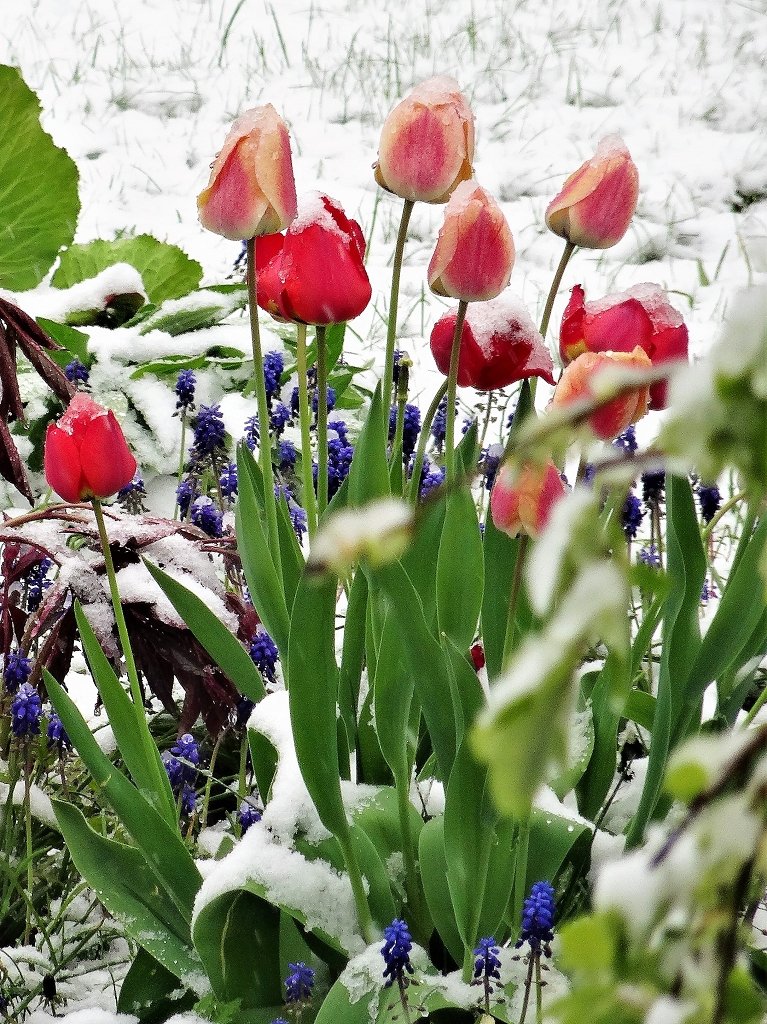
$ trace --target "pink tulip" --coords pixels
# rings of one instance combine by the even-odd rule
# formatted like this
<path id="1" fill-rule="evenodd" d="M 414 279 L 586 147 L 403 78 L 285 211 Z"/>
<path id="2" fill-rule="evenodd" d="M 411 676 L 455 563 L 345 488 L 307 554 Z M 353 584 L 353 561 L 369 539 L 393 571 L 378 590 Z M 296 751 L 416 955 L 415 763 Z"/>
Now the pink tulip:
<path id="1" fill-rule="evenodd" d="M 482 391 L 494 390 L 529 377 L 538 376 L 553 384 L 553 364 L 551 355 L 525 308 L 520 304 L 502 296 L 493 300 L 469 304 L 461 334 L 457 382 L 459 386 L 469 386 Z M 430 346 L 437 366 L 444 375 L 448 376 L 457 312 L 452 310 L 438 320 L 431 332 Z"/>
<path id="2" fill-rule="evenodd" d="M 561 376 L 550 403 L 552 407 L 563 407 L 578 401 L 597 397 L 594 380 L 606 369 L 647 370 L 651 368 L 651 361 L 641 347 L 637 346 L 630 352 L 584 352 L 566 367 Z M 649 385 L 641 385 L 626 392 L 604 404 L 588 417 L 589 426 L 595 435 L 604 440 L 610 440 L 647 414 L 649 402 Z"/>
<path id="3" fill-rule="evenodd" d="M 584 351 L 631 351 L 637 344 L 645 351 L 654 365 L 680 359 L 688 359 L 688 331 L 681 314 L 668 302 L 665 292 L 655 284 L 638 284 L 622 293 L 607 296 L 602 299 L 586 303 L 584 290 L 579 284 L 574 287 L 562 320 L 560 332 L 560 352 L 564 362 L 568 362 Z M 668 381 L 663 379 L 650 387 L 650 409 L 665 409 L 667 400 Z"/>
<path id="4" fill-rule="evenodd" d="M 444 221 L 428 269 L 429 286 L 436 294 L 459 299 L 468 302 L 485 301 L 496 297 L 508 285 L 515 255 L 513 238 L 504 214 L 489 193 L 472 180 L 458 185 L 447 204 Z"/>
<path id="5" fill-rule="evenodd" d="M 493 522 L 496 528 L 512 537 L 524 534 L 534 538 L 547 526 L 554 505 L 566 495 L 566 488 L 554 463 L 550 459 L 544 466 L 529 462 L 519 470 L 509 463 L 504 464 L 499 471 L 492 491 L 490 503 Z"/>
<path id="6" fill-rule="evenodd" d="M 456 81 L 450 77 L 440 76 L 421 83 L 390 112 L 383 126 L 379 148 L 378 160 L 374 167 L 375 181 L 385 189 L 407 200 L 434 203 L 445 203 L 459 182 L 471 179 L 474 150 L 474 116 Z"/>
<path id="7" fill-rule="evenodd" d="M 248 239 L 277 232 L 287 227 L 296 215 L 296 194 L 288 132 L 285 124 L 271 104 L 248 110 L 236 120 L 213 164 L 209 184 L 198 196 L 199 219 L 205 228 L 232 240 Z"/>
<path id="8" fill-rule="evenodd" d="M 577 246 L 602 249 L 615 245 L 625 234 L 636 207 L 638 196 L 638 172 L 620 136 L 612 135 L 600 140 L 595 156 L 567 178 L 561 191 L 550 203 L 545 214 L 546 223 L 550 230 Z"/>

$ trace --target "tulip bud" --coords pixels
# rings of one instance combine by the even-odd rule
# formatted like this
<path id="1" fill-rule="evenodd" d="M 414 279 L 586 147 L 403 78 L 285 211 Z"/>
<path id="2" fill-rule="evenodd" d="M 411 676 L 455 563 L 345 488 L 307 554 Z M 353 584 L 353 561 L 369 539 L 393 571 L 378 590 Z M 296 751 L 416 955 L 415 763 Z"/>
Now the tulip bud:
<path id="1" fill-rule="evenodd" d="M 408 200 L 435 203 L 445 203 L 458 184 L 471 178 L 474 152 L 474 116 L 456 81 L 448 76 L 439 76 L 421 83 L 391 111 L 384 124 L 380 140 L 378 161 L 374 166 L 375 181 L 388 191 Z"/>
<path id="2" fill-rule="evenodd" d="M 541 377 L 553 385 L 553 362 L 550 354 L 525 307 L 517 301 L 503 296 L 486 302 L 471 303 L 468 307 L 461 335 L 457 382 L 459 386 L 469 386 L 482 391 L 495 390 L 532 376 Z M 448 376 L 457 312 L 452 311 L 438 320 L 431 332 L 430 347 L 440 373 Z"/>
<path id="3" fill-rule="evenodd" d="M 625 234 L 636 207 L 638 196 L 638 172 L 620 136 L 610 135 L 600 141 L 595 156 L 567 178 L 562 189 L 547 207 L 545 217 L 548 228 L 576 246 L 599 249 L 609 248 L 617 243 Z"/>
<path id="4" fill-rule="evenodd" d="M 562 407 L 584 399 L 595 399 L 599 398 L 600 378 L 605 371 L 611 368 L 618 370 L 650 370 L 652 363 L 641 347 L 637 346 L 630 352 L 587 352 L 580 355 L 564 369 L 550 403 L 552 407 Z M 589 425 L 595 436 L 608 441 L 621 433 L 631 424 L 642 418 L 648 410 L 649 400 L 649 385 L 640 385 L 606 402 L 587 418 Z"/>
<path id="5" fill-rule="evenodd" d="M 460 183 L 453 193 L 446 207 L 445 216 L 428 269 L 429 286 L 436 294 L 469 302 L 489 300 L 496 297 L 508 285 L 515 255 L 513 238 L 504 214 L 489 193 L 473 180 Z"/>
<path id="6" fill-rule="evenodd" d="M 260 271 L 257 286 L 258 304 L 276 318 L 295 322 L 322 325 L 342 322 L 355 318 L 366 308 L 373 292 L 363 263 L 365 244 L 361 228 L 357 222 L 347 217 L 340 205 L 326 195 L 317 193 L 302 199 L 298 214 L 279 244 L 274 241 L 275 255 Z"/>
<path id="7" fill-rule="evenodd" d="M 296 215 L 296 197 L 289 138 L 286 125 L 271 104 L 248 110 L 235 121 L 220 152 L 213 163 L 209 184 L 198 196 L 199 217 L 204 228 L 233 240 L 247 239 L 277 232 L 287 227 Z"/>
<path id="8" fill-rule="evenodd" d="M 533 463 L 528 463 L 518 470 L 513 464 L 507 463 L 501 467 L 491 494 L 490 504 L 493 523 L 497 529 L 514 538 L 521 533 L 534 538 L 547 526 L 554 505 L 566 494 L 566 487 L 555 464 L 550 460 L 543 466 Z"/>
<path id="9" fill-rule="evenodd" d="M 645 351 L 654 365 L 688 357 L 688 331 L 681 315 L 668 301 L 664 291 L 655 284 L 638 284 L 623 292 L 586 304 L 583 288 L 578 285 L 573 288 L 571 297 L 563 316 L 560 332 L 560 352 L 564 362 L 568 362 L 584 351 L 613 351 L 630 352 L 637 344 Z M 668 381 L 664 379 L 650 386 L 650 409 L 665 409 L 667 402 Z"/>
<path id="10" fill-rule="evenodd" d="M 126 442 L 122 431 L 113 413 L 100 406 L 82 392 L 76 392 L 59 423 L 48 425 L 44 453 L 44 471 L 47 482 L 65 501 L 76 502 L 91 498 L 108 498 L 131 482 L 136 471 L 137 463 Z"/>

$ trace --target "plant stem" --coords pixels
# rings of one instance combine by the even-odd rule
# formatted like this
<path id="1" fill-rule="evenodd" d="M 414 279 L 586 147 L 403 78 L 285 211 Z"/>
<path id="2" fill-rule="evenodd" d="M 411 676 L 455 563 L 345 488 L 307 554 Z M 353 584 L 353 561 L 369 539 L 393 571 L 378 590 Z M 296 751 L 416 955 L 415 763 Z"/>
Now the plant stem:
<path id="1" fill-rule="evenodd" d="M 207 818 L 211 792 L 217 758 L 222 740 L 225 730 L 221 729 L 214 745 L 211 756 L 205 787 L 202 806 L 200 814 L 200 828 L 203 829 L 207 826 Z"/>
<path id="2" fill-rule="evenodd" d="M 317 354 L 317 425 L 318 449 L 318 490 L 317 495 L 318 519 L 321 517 L 328 503 L 328 445 L 327 424 L 328 420 L 327 399 L 327 367 L 326 328 L 319 324 L 316 328 Z"/>
<path id="3" fill-rule="evenodd" d="M 34 881 L 34 869 L 30 797 L 32 768 L 31 744 L 30 737 L 26 737 L 24 747 L 24 802 L 23 809 L 25 820 L 25 829 L 27 868 L 27 893 L 28 897 L 26 909 L 25 924 L 23 943 L 28 945 L 31 935 L 32 889 Z"/>
<path id="4" fill-rule="evenodd" d="M 115 571 L 101 505 L 99 498 L 93 498 L 92 503 L 102 549 L 104 556 L 106 571 L 114 614 L 130 687 L 131 694 L 135 707 L 143 712 L 144 704 L 136 667 L 117 584 Z"/>
<path id="5" fill-rule="evenodd" d="M 274 480 L 269 433 L 269 415 L 263 366 L 263 357 L 260 338 L 257 299 L 257 274 L 255 256 L 256 238 L 247 240 L 247 274 L 251 335 L 259 426 L 259 459 L 263 481 L 264 505 L 267 521 L 270 550 L 278 578 L 282 583 L 282 571 L 277 520 L 277 509 L 274 491 Z"/>
<path id="6" fill-rule="evenodd" d="M 357 858 L 352 845 L 351 836 L 347 828 L 344 834 L 336 835 L 341 850 L 346 868 L 349 876 L 361 931 L 366 943 L 369 944 L 375 941 L 377 937 L 369 907 Z"/>
<path id="7" fill-rule="evenodd" d="M 452 346 L 447 391 L 446 426 L 445 449 L 446 481 L 449 484 L 453 482 L 456 473 L 455 462 L 454 437 L 455 431 L 455 408 L 460 347 L 463 326 L 468 304 L 465 300 L 460 300 L 458 307 Z"/>
<path id="8" fill-rule="evenodd" d="M 411 476 L 409 498 L 413 504 L 417 503 L 420 487 L 420 478 L 425 455 L 425 450 L 432 424 L 440 404 L 447 390 L 447 379 L 440 386 L 435 394 L 423 420 Z"/>
<path id="9" fill-rule="evenodd" d="M 307 330 L 305 324 L 298 324 L 296 354 L 299 395 L 299 413 L 301 434 L 303 503 L 307 516 L 307 523 L 309 538 L 313 537 L 317 528 L 317 509 L 313 478 L 310 421 L 311 415 L 308 392 L 307 346 L 306 341 Z"/>
<path id="10" fill-rule="evenodd" d="M 507 622 L 502 661 L 502 668 L 507 668 L 514 646 L 515 629 L 517 608 L 527 550 L 529 545 L 529 536 L 523 535 L 520 540 L 518 545 L 508 611 Z"/>
<path id="11" fill-rule="evenodd" d="M 533 978 L 534 962 L 533 955 L 531 951 L 527 976 L 525 983 L 525 994 L 520 1016 L 519 1024 L 523 1024 L 526 1018 Z"/>
<path id="12" fill-rule="evenodd" d="M 545 339 L 549 324 L 554 302 L 560 286 L 564 272 L 576 246 L 568 240 L 565 245 L 563 253 L 554 275 L 547 298 L 539 329 L 540 334 Z"/>
<path id="13" fill-rule="evenodd" d="M 741 491 L 732 497 L 722 505 L 702 531 L 704 544 L 708 538 L 724 516 L 741 501 L 747 497 L 747 492 Z"/>
<path id="14" fill-rule="evenodd" d="M 181 431 L 180 448 L 179 463 L 177 475 L 177 489 L 182 481 L 183 471 L 185 460 L 185 438 L 187 422 L 186 412 L 186 408 L 182 406 L 181 413 Z M 177 521 L 179 512 L 178 497 L 177 493 L 174 505 L 174 510 L 173 519 Z"/>
<path id="15" fill-rule="evenodd" d="M 382 395 L 384 413 L 387 417 L 391 402 L 391 392 L 393 380 L 394 351 L 396 338 L 399 291 L 404 249 L 410 219 L 414 204 L 412 200 L 404 200 L 400 224 L 394 252 L 387 329 L 387 336 Z"/>
<path id="16" fill-rule="evenodd" d="M 521 926 L 525 894 L 530 832 L 530 822 L 529 815 L 520 820 L 515 861 L 513 889 L 513 906 L 512 917 L 513 927 Z"/>
<path id="17" fill-rule="evenodd" d="M 396 786 L 400 827 L 402 837 L 403 855 L 405 871 L 405 891 L 411 920 L 416 924 L 420 933 L 423 917 L 423 909 L 421 904 L 420 889 L 413 838 L 410 820 L 410 809 L 409 792 L 406 785 L 400 784 Z M 409 778 L 409 772 L 402 773 L 397 781 Z M 419 941 L 424 937 L 419 935 Z"/>
<path id="18" fill-rule="evenodd" d="M 542 992 L 541 969 L 541 962 L 540 953 L 534 956 L 535 968 L 536 1004 L 536 1024 L 543 1024 L 542 1005 Z"/>

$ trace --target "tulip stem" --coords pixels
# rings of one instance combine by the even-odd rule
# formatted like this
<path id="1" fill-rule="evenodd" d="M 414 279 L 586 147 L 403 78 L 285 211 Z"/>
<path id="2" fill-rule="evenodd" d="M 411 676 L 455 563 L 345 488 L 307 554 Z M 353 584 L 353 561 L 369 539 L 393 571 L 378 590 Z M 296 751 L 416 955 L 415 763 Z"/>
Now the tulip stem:
<path id="1" fill-rule="evenodd" d="M 182 482 L 185 459 L 185 439 L 187 422 L 186 409 L 184 406 L 181 410 L 181 427 L 180 450 L 179 463 L 177 475 L 177 482 L 176 497 L 174 507 L 174 520 L 178 519 L 179 508 L 178 499 L 178 488 Z"/>
<path id="2" fill-rule="evenodd" d="M 514 641 L 516 630 L 516 617 L 519 594 L 521 589 L 522 575 L 526 558 L 529 539 L 527 535 L 523 535 L 518 541 L 516 558 L 511 592 L 509 602 L 506 631 L 502 659 L 502 669 L 506 669 L 515 646 Z"/>
<path id="3" fill-rule="evenodd" d="M 447 390 L 448 383 L 445 379 L 437 390 L 423 420 L 410 481 L 409 498 L 413 504 L 417 504 L 420 488 L 420 478 L 425 456 L 425 450 L 432 424 L 442 400 Z"/>
<path id="4" fill-rule="evenodd" d="M 393 260 L 390 298 L 388 316 L 386 350 L 383 383 L 383 414 L 388 418 L 392 397 L 394 353 L 397 329 L 397 317 L 400 282 L 405 242 L 407 237 L 409 223 L 415 201 L 406 199 L 403 204 L 402 213 L 395 248 Z"/>
<path id="5" fill-rule="evenodd" d="M 554 302 L 560 286 L 564 272 L 571 257 L 576 248 L 575 244 L 567 240 L 565 246 L 563 253 L 553 278 L 544 309 L 539 331 L 544 340 L 547 332 L 553 307 Z"/>
<path id="6" fill-rule="evenodd" d="M 318 449 L 318 476 L 317 493 L 318 519 L 320 519 L 328 504 L 328 449 L 327 368 L 326 329 L 324 325 L 316 325 L 317 356 L 317 427 Z"/>
<path id="7" fill-rule="evenodd" d="M 302 322 L 297 327 L 297 338 L 296 355 L 299 395 L 299 411 L 301 438 L 302 464 L 303 504 L 306 512 L 309 538 L 313 537 L 317 528 L 317 509 L 312 468 L 311 428 L 310 417 L 311 413 L 308 393 L 306 327 Z"/>
<path id="8" fill-rule="evenodd" d="M 460 300 L 458 307 L 452 346 L 447 391 L 445 450 L 446 482 L 449 484 L 453 482 L 456 474 L 454 441 L 455 429 L 455 409 L 461 337 L 468 304 L 466 300 Z"/>
<path id="9" fill-rule="evenodd" d="M 278 578 L 282 583 L 282 572 L 277 519 L 277 508 L 274 490 L 274 478 L 269 431 L 269 416 L 258 315 L 257 296 L 256 238 L 247 239 L 247 278 L 252 346 L 259 427 L 259 459 L 262 477 L 264 502 L 268 531 L 270 550 Z"/>

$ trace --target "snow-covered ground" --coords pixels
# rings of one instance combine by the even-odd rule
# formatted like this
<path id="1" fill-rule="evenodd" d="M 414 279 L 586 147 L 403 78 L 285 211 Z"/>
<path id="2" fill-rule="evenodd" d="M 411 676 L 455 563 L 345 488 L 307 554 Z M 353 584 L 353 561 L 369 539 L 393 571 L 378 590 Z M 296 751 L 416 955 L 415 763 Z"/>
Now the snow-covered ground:
<path id="1" fill-rule="evenodd" d="M 647 280 L 666 286 L 690 327 L 693 352 L 706 349 L 734 291 L 767 273 L 767 93 L 764 88 L 767 11 L 766 0 L 588 0 L 582 5 L 563 0 L 420 0 L 396 7 L 367 0 L 147 0 L 1 0 L 0 63 L 15 64 L 42 99 L 44 125 L 78 162 L 82 206 L 77 241 L 143 231 L 180 246 L 204 265 L 206 283 L 222 282 L 229 273 L 240 246 L 203 231 L 197 222 L 195 196 L 207 184 L 208 168 L 234 117 L 249 106 L 271 101 L 290 124 L 298 193 L 321 189 L 338 199 L 365 228 L 374 299 L 355 324 L 352 344 L 381 367 L 391 255 L 402 203 L 375 187 L 372 170 L 382 120 L 397 98 L 422 78 L 442 72 L 458 78 L 477 116 L 476 178 L 502 201 L 518 250 L 511 286 L 538 319 L 562 242 L 544 229 L 543 211 L 567 175 L 594 151 L 598 139 L 612 131 L 622 134 L 640 171 L 640 203 L 629 233 L 613 250 L 577 253 L 564 284 L 584 283 L 589 299 Z M 428 329 L 445 307 L 426 287 L 425 273 L 443 210 L 418 204 L 411 223 L 400 305 L 400 338 L 417 365 L 416 390 L 430 396 L 436 381 L 428 349 Z M 80 1024 L 107 1024 L 115 998 L 110 980 L 94 976 L 72 989 L 68 1010 L 82 1009 Z M 248 348 L 245 322 L 212 330 Z M 34 313 L 46 300 L 44 288 L 18 300 Z M 247 402 L 231 397 L 228 415 L 242 417 Z M 554 309 L 554 332 L 567 295 L 564 289 Z M 47 1012 L 37 1009 L 30 1020 L 48 1020 Z"/>

